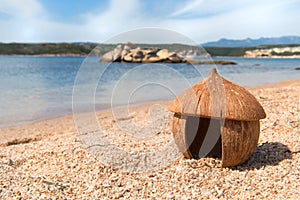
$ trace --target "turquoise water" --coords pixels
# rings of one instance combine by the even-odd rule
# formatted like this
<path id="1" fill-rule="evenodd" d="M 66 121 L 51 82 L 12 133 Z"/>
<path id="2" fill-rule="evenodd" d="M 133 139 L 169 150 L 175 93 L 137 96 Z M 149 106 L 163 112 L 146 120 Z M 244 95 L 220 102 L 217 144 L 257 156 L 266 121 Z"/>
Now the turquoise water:
<path id="1" fill-rule="evenodd" d="M 83 112 L 90 111 L 86 109 L 91 102 L 98 111 L 105 108 L 110 108 L 111 104 L 118 105 L 147 101 L 166 99 L 172 99 L 190 85 L 199 81 L 208 74 L 212 66 L 195 66 L 183 64 L 169 64 L 165 65 L 157 64 L 124 64 L 116 63 L 110 64 L 97 62 L 98 58 L 90 58 L 86 60 L 82 57 L 13 57 L 1 56 L 0 59 L 0 106 L 0 127 L 4 127 L 44 119 L 60 116 L 72 113 L 72 93 L 77 72 L 81 69 L 80 75 L 76 82 L 79 93 L 76 93 L 75 103 L 78 109 Z M 300 78 L 300 72 L 293 69 L 300 66 L 300 59 L 269 59 L 221 58 L 215 60 L 228 60 L 237 62 L 239 65 L 233 65 L 217 66 L 218 72 L 226 78 L 243 86 L 253 86 Z"/>

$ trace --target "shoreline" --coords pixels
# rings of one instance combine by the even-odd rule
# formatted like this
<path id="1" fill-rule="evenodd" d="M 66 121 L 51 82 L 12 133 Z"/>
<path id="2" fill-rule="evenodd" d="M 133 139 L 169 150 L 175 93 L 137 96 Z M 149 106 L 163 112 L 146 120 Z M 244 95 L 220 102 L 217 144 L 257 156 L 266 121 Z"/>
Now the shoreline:
<path id="1" fill-rule="evenodd" d="M 0 126 L 0 130 L 2 129 L 15 127 L 33 124 L 33 123 L 37 123 L 45 121 L 57 119 L 66 117 L 73 116 L 73 112 L 71 110 L 70 113 L 64 114 L 58 114 L 54 116 L 45 116 L 41 118 L 37 119 L 29 120 L 24 120 L 20 122 L 12 122 L 7 126 L 3 125 Z M 291 84 L 300 82 L 300 79 L 297 79 L 293 80 L 288 80 L 276 82 L 277 83 L 266 84 L 255 86 L 246 86 L 245 88 L 251 91 L 252 90 L 268 88 L 285 87 L 291 85 Z M 140 102 L 130 105 L 131 108 L 152 104 L 158 102 L 163 103 L 171 100 L 157 100 L 155 101 L 150 101 Z M 95 113 L 99 113 L 108 111 L 112 111 L 110 107 L 106 105 L 107 106 L 99 106 L 99 107 L 95 109 Z M 128 106 L 127 105 L 120 105 L 119 108 L 123 108 Z M 86 112 L 81 113 L 86 115 Z"/>

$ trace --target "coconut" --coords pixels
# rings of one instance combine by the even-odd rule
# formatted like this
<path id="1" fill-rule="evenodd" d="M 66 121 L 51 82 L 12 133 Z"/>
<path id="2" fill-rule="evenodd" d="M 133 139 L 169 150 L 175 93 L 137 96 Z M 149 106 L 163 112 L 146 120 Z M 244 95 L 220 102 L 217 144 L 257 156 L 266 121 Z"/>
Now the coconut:
<path id="1" fill-rule="evenodd" d="M 253 153 L 257 144 L 259 136 L 260 128 L 259 120 L 266 117 L 265 111 L 260 104 L 252 94 L 244 88 L 229 81 L 220 76 L 214 68 L 207 78 L 185 91 L 176 98 L 169 107 L 169 111 L 174 112 L 173 123 L 173 135 L 176 143 L 180 150 L 186 158 L 199 158 L 205 156 L 222 157 L 222 167 L 236 166 L 246 161 Z"/>

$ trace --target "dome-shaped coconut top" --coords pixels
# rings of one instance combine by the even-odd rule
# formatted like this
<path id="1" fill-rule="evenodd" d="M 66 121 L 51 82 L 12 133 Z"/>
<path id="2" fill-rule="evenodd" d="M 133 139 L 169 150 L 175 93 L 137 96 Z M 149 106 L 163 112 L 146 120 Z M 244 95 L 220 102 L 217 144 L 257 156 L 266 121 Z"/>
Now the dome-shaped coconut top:
<path id="1" fill-rule="evenodd" d="M 236 120 L 243 121 L 255 121 L 266 117 L 265 111 L 260 104 L 252 94 L 244 88 L 237 85 L 221 77 L 214 68 L 210 73 L 208 77 L 202 81 L 196 84 L 178 96 L 172 103 L 169 108 L 169 111 L 177 113 L 182 115 L 203 117 L 206 118 L 219 118 Z"/>

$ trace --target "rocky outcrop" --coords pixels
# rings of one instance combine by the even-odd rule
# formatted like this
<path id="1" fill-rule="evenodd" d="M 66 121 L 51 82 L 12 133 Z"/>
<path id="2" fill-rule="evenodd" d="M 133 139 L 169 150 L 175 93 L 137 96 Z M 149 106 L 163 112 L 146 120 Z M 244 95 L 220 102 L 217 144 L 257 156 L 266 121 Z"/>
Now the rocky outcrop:
<path id="1" fill-rule="evenodd" d="M 139 47 L 133 48 L 132 44 L 126 43 L 123 48 L 122 45 L 118 45 L 115 49 L 103 55 L 100 61 L 101 62 L 133 62 L 138 63 L 142 62 L 147 63 L 166 62 L 171 63 L 181 63 L 185 61 L 178 54 L 174 52 L 170 52 L 169 50 L 165 49 L 159 49 L 153 48 L 143 49 Z"/>
<path id="2" fill-rule="evenodd" d="M 250 50 L 246 51 L 244 57 L 251 58 L 269 57 L 270 58 L 299 58 L 300 56 L 300 46 L 296 46 L 294 47 L 284 47 L 280 48 L 278 47 L 274 48 L 258 49 Z"/>
<path id="3" fill-rule="evenodd" d="M 237 64 L 230 61 L 203 61 L 195 60 L 190 57 L 186 58 L 183 55 L 195 53 L 197 55 L 194 50 L 185 51 L 177 54 L 176 52 L 171 52 L 167 49 L 149 48 L 144 48 L 136 47 L 131 43 L 127 43 L 124 45 L 119 45 L 113 50 L 104 54 L 100 60 L 100 62 L 121 62 L 144 63 L 176 63 L 199 64 L 211 64 L 230 65 Z"/>

